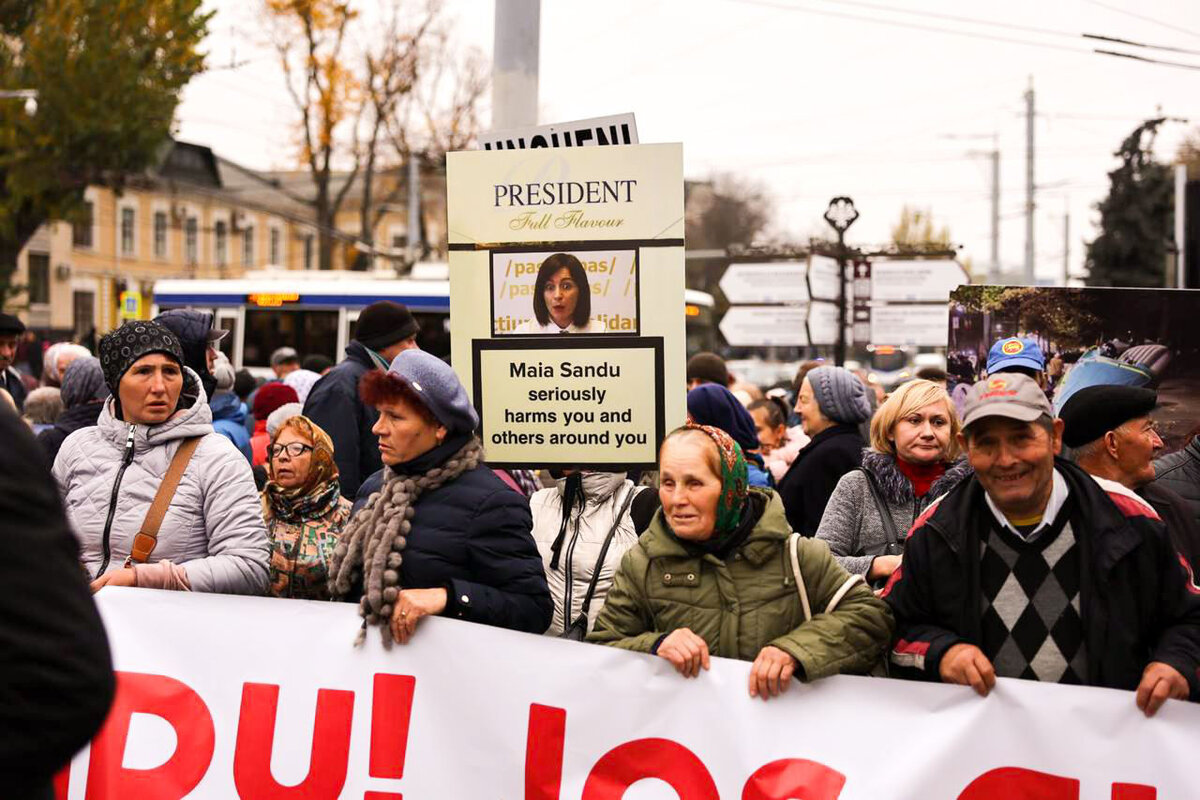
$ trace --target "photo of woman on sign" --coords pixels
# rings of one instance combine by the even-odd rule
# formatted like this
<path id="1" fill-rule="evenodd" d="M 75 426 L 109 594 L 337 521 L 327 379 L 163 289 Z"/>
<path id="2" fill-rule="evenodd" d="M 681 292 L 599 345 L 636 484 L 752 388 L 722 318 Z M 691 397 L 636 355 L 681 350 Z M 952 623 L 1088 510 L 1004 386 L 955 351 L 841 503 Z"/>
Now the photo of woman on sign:
<path id="1" fill-rule="evenodd" d="M 605 333 L 604 322 L 591 319 L 591 289 L 582 263 L 576 256 L 565 253 L 557 253 L 548 257 L 539 268 L 532 297 L 534 318 L 522 324 L 515 332 L 527 334 L 590 333 Z"/>

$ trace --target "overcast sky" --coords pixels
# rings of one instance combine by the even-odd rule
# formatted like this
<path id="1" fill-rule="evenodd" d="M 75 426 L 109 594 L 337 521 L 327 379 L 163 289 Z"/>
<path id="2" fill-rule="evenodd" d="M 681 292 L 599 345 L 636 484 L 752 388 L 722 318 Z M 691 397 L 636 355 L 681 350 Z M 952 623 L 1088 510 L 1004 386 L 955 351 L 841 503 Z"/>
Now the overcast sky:
<path id="1" fill-rule="evenodd" d="M 849 194 L 862 215 L 847 237 L 853 244 L 885 243 L 904 203 L 929 209 L 979 269 L 990 253 L 990 165 L 984 154 L 996 134 L 1001 152 L 1001 262 L 1018 269 L 1024 258 L 1025 127 L 1023 94 L 1033 76 L 1037 109 L 1037 267 L 1040 278 L 1063 275 L 1064 214 L 1069 211 L 1071 272 L 1082 273 L 1085 240 L 1095 236 L 1095 203 L 1105 195 L 1113 151 L 1140 121 L 1157 113 L 1193 121 L 1164 125 L 1156 150 L 1169 161 L 1181 139 L 1200 124 L 1200 71 L 1143 63 L 1093 54 L 1083 32 L 1193 50 L 1196 54 L 1116 46 L 1126 52 L 1200 65 L 1200 3 L 1159 0 L 1010 0 L 1004 3 L 932 0 L 542 0 L 539 121 L 550 122 L 634 111 L 641 142 L 683 142 L 686 177 L 698 180 L 723 171 L 762 183 L 774 201 L 773 231 L 795 242 L 824 231 L 821 216 L 831 196 Z M 293 113 L 272 51 L 265 44 L 254 0 L 207 0 L 216 13 L 208 46 L 212 70 L 190 84 L 178 113 L 180 139 L 210 145 L 221 155 L 257 169 L 296 167 Z M 491 61 L 494 8 L 488 0 L 448 0 L 445 13 L 461 46 L 478 48 Z"/>

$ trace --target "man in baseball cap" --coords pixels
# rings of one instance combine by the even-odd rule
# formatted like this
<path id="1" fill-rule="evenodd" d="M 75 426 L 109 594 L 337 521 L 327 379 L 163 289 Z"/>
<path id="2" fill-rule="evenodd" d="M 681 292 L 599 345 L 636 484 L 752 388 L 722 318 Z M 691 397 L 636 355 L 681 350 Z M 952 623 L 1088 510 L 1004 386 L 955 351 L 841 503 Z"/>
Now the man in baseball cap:
<path id="1" fill-rule="evenodd" d="M 1080 467 L 1060 458 L 1064 426 L 1035 380 L 1025 374 L 1001 372 L 973 385 L 965 398 L 960 442 L 975 473 L 929 507 L 916 522 L 907 539 L 903 561 L 881 594 L 895 612 L 898 638 L 890 656 L 897 676 L 968 685 L 986 696 L 997 676 L 1135 690 L 1137 706 L 1151 717 L 1167 698 L 1200 700 L 1200 588 L 1171 545 L 1165 526 L 1148 507 L 1105 489 Z"/>
<path id="2" fill-rule="evenodd" d="M 988 377 L 1001 373 L 1012 373 L 1023 374 L 1033 378 L 1043 390 L 1047 387 L 1045 371 L 1046 367 L 1045 357 L 1036 341 L 1025 337 L 1010 337 L 996 341 L 989 351 L 986 366 Z"/>

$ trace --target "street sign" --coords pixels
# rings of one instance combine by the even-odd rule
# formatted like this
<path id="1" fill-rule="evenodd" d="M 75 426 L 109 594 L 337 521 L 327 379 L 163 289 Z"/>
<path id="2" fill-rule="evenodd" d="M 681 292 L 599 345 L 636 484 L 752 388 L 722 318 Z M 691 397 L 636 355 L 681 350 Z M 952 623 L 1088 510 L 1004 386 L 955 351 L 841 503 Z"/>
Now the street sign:
<path id="1" fill-rule="evenodd" d="M 809 275 L 809 290 L 813 300 L 838 301 L 839 268 L 837 260 L 826 256 L 812 255 L 809 261 L 808 269 Z"/>
<path id="2" fill-rule="evenodd" d="M 870 313 L 871 342 L 876 345 L 915 346 L 947 346 L 949 318 L 949 308 L 948 304 L 908 304 L 874 305 Z"/>
<path id="3" fill-rule="evenodd" d="M 719 324 L 719 329 L 729 345 L 741 347 L 770 346 L 806 346 L 809 342 L 805 326 L 809 310 L 806 306 L 751 306 L 731 306 Z M 836 313 L 833 327 L 836 332 Z"/>
<path id="4" fill-rule="evenodd" d="M 808 336 L 812 345 L 835 345 L 838 340 L 838 324 L 839 318 L 837 305 L 830 303 L 813 303 L 809 306 L 808 321 Z"/>
<path id="5" fill-rule="evenodd" d="M 807 303 L 809 296 L 805 277 L 806 265 L 801 261 L 780 261 L 763 263 L 738 263 L 730 265 L 720 280 L 719 285 L 730 304 L 778 303 L 784 304 Z"/>
<path id="6" fill-rule="evenodd" d="M 571 147 L 601 145 L 619 145 L 638 144 L 638 139 L 635 118 L 633 112 L 617 115 L 523 128 L 489 132 L 479 136 L 480 147 L 485 150 L 524 149 L 555 147 Z"/>
<path id="7" fill-rule="evenodd" d="M 958 286 L 969 283 L 969 277 L 964 268 L 954 259 L 903 260 L 875 259 L 870 263 L 871 299 L 876 301 L 899 302 L 939 301 L 948 302 L 949 296 Z"/>
<path id="8" fill-rule="evenodd" d="M 119 297 L 119 318 L 123 320 L 136 320 L 142 318 L 142 296 L 140 292 L 130 291 L 122 291 Z"/>

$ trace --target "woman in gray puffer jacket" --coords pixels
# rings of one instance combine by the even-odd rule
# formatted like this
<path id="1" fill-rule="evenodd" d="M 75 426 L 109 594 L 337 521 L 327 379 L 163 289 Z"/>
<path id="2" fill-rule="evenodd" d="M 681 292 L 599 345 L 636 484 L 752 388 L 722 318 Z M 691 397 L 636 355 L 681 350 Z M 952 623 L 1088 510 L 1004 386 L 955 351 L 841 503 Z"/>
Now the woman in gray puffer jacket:
<path id="1" fill-rule="evenodd" d="M 104 337 L 99 348 L 105 380 L 111 391 L 96 425 L 68 435 L 56 458 L 53 471 L 81 549 L 81 558 L 96 590 L 108 584 L 235 594 L 264 594 L 267 588 L 269 548 L 259 500 L 248 462 L 226 438 L 214 432 L 210 408 L 197 374 L 183 366 L 182 348 L 174 333 L 154 322 L 131 322 Z M 126 559 L 173 457 L 184 441 L 196 437 L 200 440 L 175 491 L 158 532 L 157 542 L 145 564 L 126 565 Z"/>
<path id="2" fill-rule="evenodd" d="M 825 509 L 815 537 L 826 541 L 837 562 L 850 573 L 862 575 L 870 582 L 884 581 L 900 564 L 904 539 L 921 512 L 972 472 L 965 459 L 957 461 L 959 422 L 953 405 L 943 387 L 927 380 L 914 380 L 904 384 L 887 398 L 871 418 L 871 447 L 863 451 L 861 467 L 842 476 Z M 895 553 L 887 553 L 888 531 L 879 507 L 882 501 L 892 522 L 897 545 Z"/>

